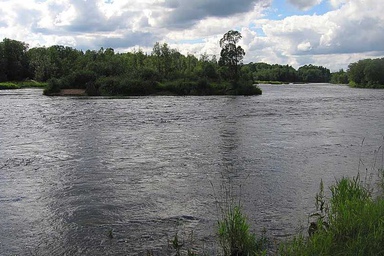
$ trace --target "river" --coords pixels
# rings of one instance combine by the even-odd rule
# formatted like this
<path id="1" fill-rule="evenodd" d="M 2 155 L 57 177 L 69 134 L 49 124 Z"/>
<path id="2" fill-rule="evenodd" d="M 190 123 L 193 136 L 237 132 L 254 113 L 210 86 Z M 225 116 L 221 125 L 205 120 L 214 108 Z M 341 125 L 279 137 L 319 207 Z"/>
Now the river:
<path id="1" fill-rule="evenodd" d="M 0 255 L 125 255 L 168 254 L 173 250 L 167 245 L 175 234 L 188 245 L 208 254 L 217 254 L 215 237 L 217 220 L 228 190 L 234 200 L 240 200 L 253 230 L 258 234 L 265 227 L 268 236 L 278 240 L 296 233 L 299 227 L 307 225 L 308 215 L 314 208 L 314 197 L 322 179 L 326 187 L 342 176 L 354 176 L 359 170 L 365 180 L 383 161 L 375 151 L 383 144 L 384 128 L 384 90 L 353 89 L 348 87 L 325 84 L 301 85 L 262 85 L 263 95 L 254 97 L 216 96 L 192 97 L 147 97 L 109 98 L 85 97 L 45 97 L 40 89 L 25 89 L 0 92 Z"/>

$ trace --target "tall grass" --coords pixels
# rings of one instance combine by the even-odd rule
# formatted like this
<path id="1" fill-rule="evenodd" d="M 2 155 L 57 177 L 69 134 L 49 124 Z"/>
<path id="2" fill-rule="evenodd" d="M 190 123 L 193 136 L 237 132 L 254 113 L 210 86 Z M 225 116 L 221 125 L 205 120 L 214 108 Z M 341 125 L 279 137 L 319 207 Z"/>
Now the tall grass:
<path id="1" fill-rule="evenodd" d="M 249 256 L 266 255 L 267 240 L 264 232 L 259 238 L 252 232 L 246 216 L 241 205 L 242 196 L 241 198 L 241 186 L 239 186 L 239 193 L 236 193 L 234 188 L 230 181 L 224 181 L 220 187 L 220 198 L 214 191 L 217 202 L 218 213 L 217 232 L 219 249 L 224 256 Z M 215 192 L 214 187 L 211 181 L 211 184 Z"/>
<path id="2" fill-rule="evenodd" d="M 250 227 L 247 221 L 246 217 L 241 210 L 241 207 L 238 205 L 231 205 L 224 214 L 223 218 L 218 221 L 218 236 L 220 245 L 224 255 L 227 256 L 237 256 L 260 255 L 264 255 L 267 253 L 263 249 L 265 241 L 264 237 L 257 239 L 255 234 L 250 232 Z"/>
<path id="3" fill-rule="evenodd" d="M 359 175 L 353 178 L 343 178 L 330 187 L 331 198 L 328 200 L 323 199 L 324 205 L 324 215 L 320 215 L 316 222 L 311 224 L 313 231 L 309 237 L 303 235 L 299 235 L 292 240 L 280 246 L 279 255 L 362 255 L 384 255 L 384 199 L 381 197 L 374 198 L 370 190 L 361 180 Z"/>

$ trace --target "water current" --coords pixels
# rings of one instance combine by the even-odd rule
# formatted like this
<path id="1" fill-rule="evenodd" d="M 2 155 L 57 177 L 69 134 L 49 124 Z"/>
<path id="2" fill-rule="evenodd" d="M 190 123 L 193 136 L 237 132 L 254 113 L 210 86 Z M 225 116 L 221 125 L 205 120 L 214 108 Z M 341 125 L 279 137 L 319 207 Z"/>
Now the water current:
<path id="1" fill-rule="evenodd" d="M 384 126 L 384 90 L 366 90 L 326 84 L 308 85 L 262 85 L 263 95 L 254 97 L 216 96 L 192 97 L 168 97 L 164 96 L 116 98 L 78 97 L 45 97 L 39 89 L 0 91 L 0 255 L 145 255 L 150 251 L 157 255 L 169 254 L 172 250 L 168 244 L 175 234 L 195 248 L 210 255 L 217 254 L 216 227 L 220 207 L 227 198 L 227 191 L 231 192 L 231 199 L 240 200 L 254 232 L 258 233 L 265 227 L 268 236 L 274 239 L 282 239 L 298 232 L 298 228 L 307 224 L 309 213 L 314 210 L 314 198 L 321 180 L 328 186 L 341 176 L 352 176 L 373 169 L 382 162 L 375 152 L 383 144 Z"/>

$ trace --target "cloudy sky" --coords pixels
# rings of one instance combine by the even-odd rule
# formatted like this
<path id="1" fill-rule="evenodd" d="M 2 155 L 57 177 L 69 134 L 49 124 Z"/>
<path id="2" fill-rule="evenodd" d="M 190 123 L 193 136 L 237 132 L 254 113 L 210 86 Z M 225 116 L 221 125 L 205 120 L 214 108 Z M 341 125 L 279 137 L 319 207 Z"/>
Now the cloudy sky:
<path id="1" fill-rule="evenodd" d="M 60 44 L 84 50 L 113 47 L 116 51 L 123 52 L 140 48 L 149 53 L 155 42 L 166 42 L 184 54 L 190 53 L 199 56 L 204 53 L 218 56 L 220 51 L 218 43 L 223 34 L 229 30 L 239 30 L 243 36 L 241 44 L 246 52 L 245 62 L 262 62 L 292 65 L 296 68 L 306 64 L 322 65 L 336 71 L 341 68 L 346 69 L 349 63 L 365 58 L 384 57 L 384 5 L 381 0 L 0 0 L 0 39 L 9 38 L 29 43 L 30 47 Z"/>

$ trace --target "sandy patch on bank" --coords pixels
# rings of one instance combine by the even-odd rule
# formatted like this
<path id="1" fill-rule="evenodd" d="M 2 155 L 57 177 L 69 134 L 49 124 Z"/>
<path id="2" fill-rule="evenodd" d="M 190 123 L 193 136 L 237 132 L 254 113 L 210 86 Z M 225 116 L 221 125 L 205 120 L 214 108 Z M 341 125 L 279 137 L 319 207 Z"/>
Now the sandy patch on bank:
<path id="1" fill-rule="evenodd" d="M 60 91 L 60 95 L 63 96 L 85 96 L 86 94 L 84 89 L 63 89 Z"/>

